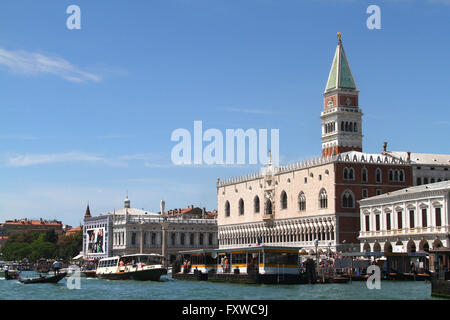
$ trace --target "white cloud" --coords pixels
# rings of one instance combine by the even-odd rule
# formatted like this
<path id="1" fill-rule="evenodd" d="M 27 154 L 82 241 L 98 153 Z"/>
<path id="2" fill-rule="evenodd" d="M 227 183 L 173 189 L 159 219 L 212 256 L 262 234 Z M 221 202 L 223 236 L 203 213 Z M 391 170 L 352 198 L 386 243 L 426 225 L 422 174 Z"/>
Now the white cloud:
<path id="1" fill-rule="evenodd" d="M 75 82 L 79 82 L 92 81 L 97 82 L 101 81 L 101 76 L 83 71 L 66 60 L 59 57 L 52 57 L 46 56 L 40 53 L 28 52 L 23 50 L 11 51 L 1 48 L 0 49 L 0 65 L 3 65 L 9 68 L 14 73 L 35 75 L 44 73 L 45 74 L 53 74 L 63 78 L 68 81 Z"/>
<path id="2" fill-rule="evenodd" d="M 62 163 L 73 163 L 75 162 L 96 163 L 108 166 L 117 167 L 123 167 L 127 166 L 132 162 L 141 162 L 143 166 L 147 166 L 148 162 L 161 162 L 161 156 L 153 154 L 136 154 L 113 156 L 103 156 L 91 154 L 84 152 L 73 151 L 69 152 L 60 153 L 38 154 L 7 155 L 5 162 L 5 165 L 9 167 L 26 167 L 40 165 Z"/>
<path id="3" fill-rule="evenodd" d="M 7 165 L 13 167 L 24 167 L 43 164 L 59 163 L 68 162 L 97 162 L 105 160 L 100 157 L 80 152 L 69 152 L 67 153 L 41 154 L 29 154 L 12 156 L 7 159 Z"/>

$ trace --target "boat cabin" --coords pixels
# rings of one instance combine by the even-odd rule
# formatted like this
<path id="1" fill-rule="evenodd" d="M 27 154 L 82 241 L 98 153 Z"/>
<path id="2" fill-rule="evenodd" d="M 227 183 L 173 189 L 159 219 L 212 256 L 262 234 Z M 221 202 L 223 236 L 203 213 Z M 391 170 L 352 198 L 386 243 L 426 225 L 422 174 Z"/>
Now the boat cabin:
<path id="1" fill-rule="evenodd" d="M 178 260 L 180 264 L 181 273 L 193 273 L 197 270 L 206 273 L 229 274 L 250 274 L 254 273 L 263 274 L 299 274 L 299 252 L 301 248 L 293 247 L 258 246 L 256 247 L 202 250 L 182 251 Z"/>
<path id="2" fill-rule="evenodd" d="M 162 262 L 163 256 L 158 254 L 131 254 L 133 255 L 116 256 L 114 257 L 104 258 L 99 261 L 97 268 L 97 275 L 101 275 L 108 274 L 126 272 L 137 272 L 142 270 L 156 267 L 158 268 L 162 268 Z"/>

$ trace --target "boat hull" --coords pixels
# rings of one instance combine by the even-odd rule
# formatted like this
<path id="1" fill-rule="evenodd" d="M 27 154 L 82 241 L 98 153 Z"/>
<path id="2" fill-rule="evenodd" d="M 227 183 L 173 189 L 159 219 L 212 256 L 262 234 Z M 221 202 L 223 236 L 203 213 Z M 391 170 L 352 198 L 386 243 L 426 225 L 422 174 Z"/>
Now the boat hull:
<path id="1" fill-rule="evenodd" d="M 61 280 L 66 277 L 67 274 L 65 273 L 60 273 L 59 275 L 53 276 L 40 278 L 28 279 L 19 279 L 20 282 L 24 284 L 28 284 L 45 283 L 57 283 Z"/>
<path id="2" fill-rule="evenodd" d="M 96 271 L 94 270 L 90 271 L 84 271 L 82 272 L 84 276 L 84 277 L 89 278 L 93 278 L 97 277 Z"/>
<path id="3" fill-rule="evenodd" d="M 143 270 L 131 272 L 122 272 L 103 274 L 97 274 L 97 278 L 112 280 L 129 280 L 148 281 L 146 280 L 155 281 L 159 281 L 162 274 L 164 274 L 165 270 L 164 268 L 154 268 L 156 269 Z"/>

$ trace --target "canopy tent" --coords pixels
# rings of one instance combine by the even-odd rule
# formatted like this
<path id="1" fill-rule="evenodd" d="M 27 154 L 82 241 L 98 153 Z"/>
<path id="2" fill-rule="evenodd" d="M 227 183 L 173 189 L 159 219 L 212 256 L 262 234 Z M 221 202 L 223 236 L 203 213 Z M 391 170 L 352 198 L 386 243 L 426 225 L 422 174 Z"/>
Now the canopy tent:
<path id="1" fill-rule="evenodd" d="M 83 258 L 83 254 L 81 252 L 80 254 L 73 258 L 71 259 L 74 260 L 79 260 Z"/>

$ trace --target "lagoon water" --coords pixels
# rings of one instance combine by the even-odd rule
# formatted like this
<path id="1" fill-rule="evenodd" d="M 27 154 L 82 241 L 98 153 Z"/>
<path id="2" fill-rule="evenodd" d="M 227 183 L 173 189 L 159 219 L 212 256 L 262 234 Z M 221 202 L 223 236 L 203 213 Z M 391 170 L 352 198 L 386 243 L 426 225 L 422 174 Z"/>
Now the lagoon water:
<path id="1" fill-rule="evenodd" d="M 0 300 L 30 300 L 39 299 L 50 300 L 54 299 L 61 300 L 194 300 L 329 300 L 349 299 L 390 300 L 394 299 L 401 300 L 426 300 L 437 299 L 430 296 L 431 286 L 429 282 L 416 282 L 382 281 L 380 290 L 368 290 L 365 282 L 355 282 L 347 284 L 288 285 L 252 285 L 174 280 L 168 277 L 159 282 L 119 281 L 103 280 L 95 278 L 81 278 L 81 288 L 72 290 L 67 287 L 67 278 L 56 284 L 33 284 L 25 285 L 16 280 L 5 280 L 0 277 Z"/>

